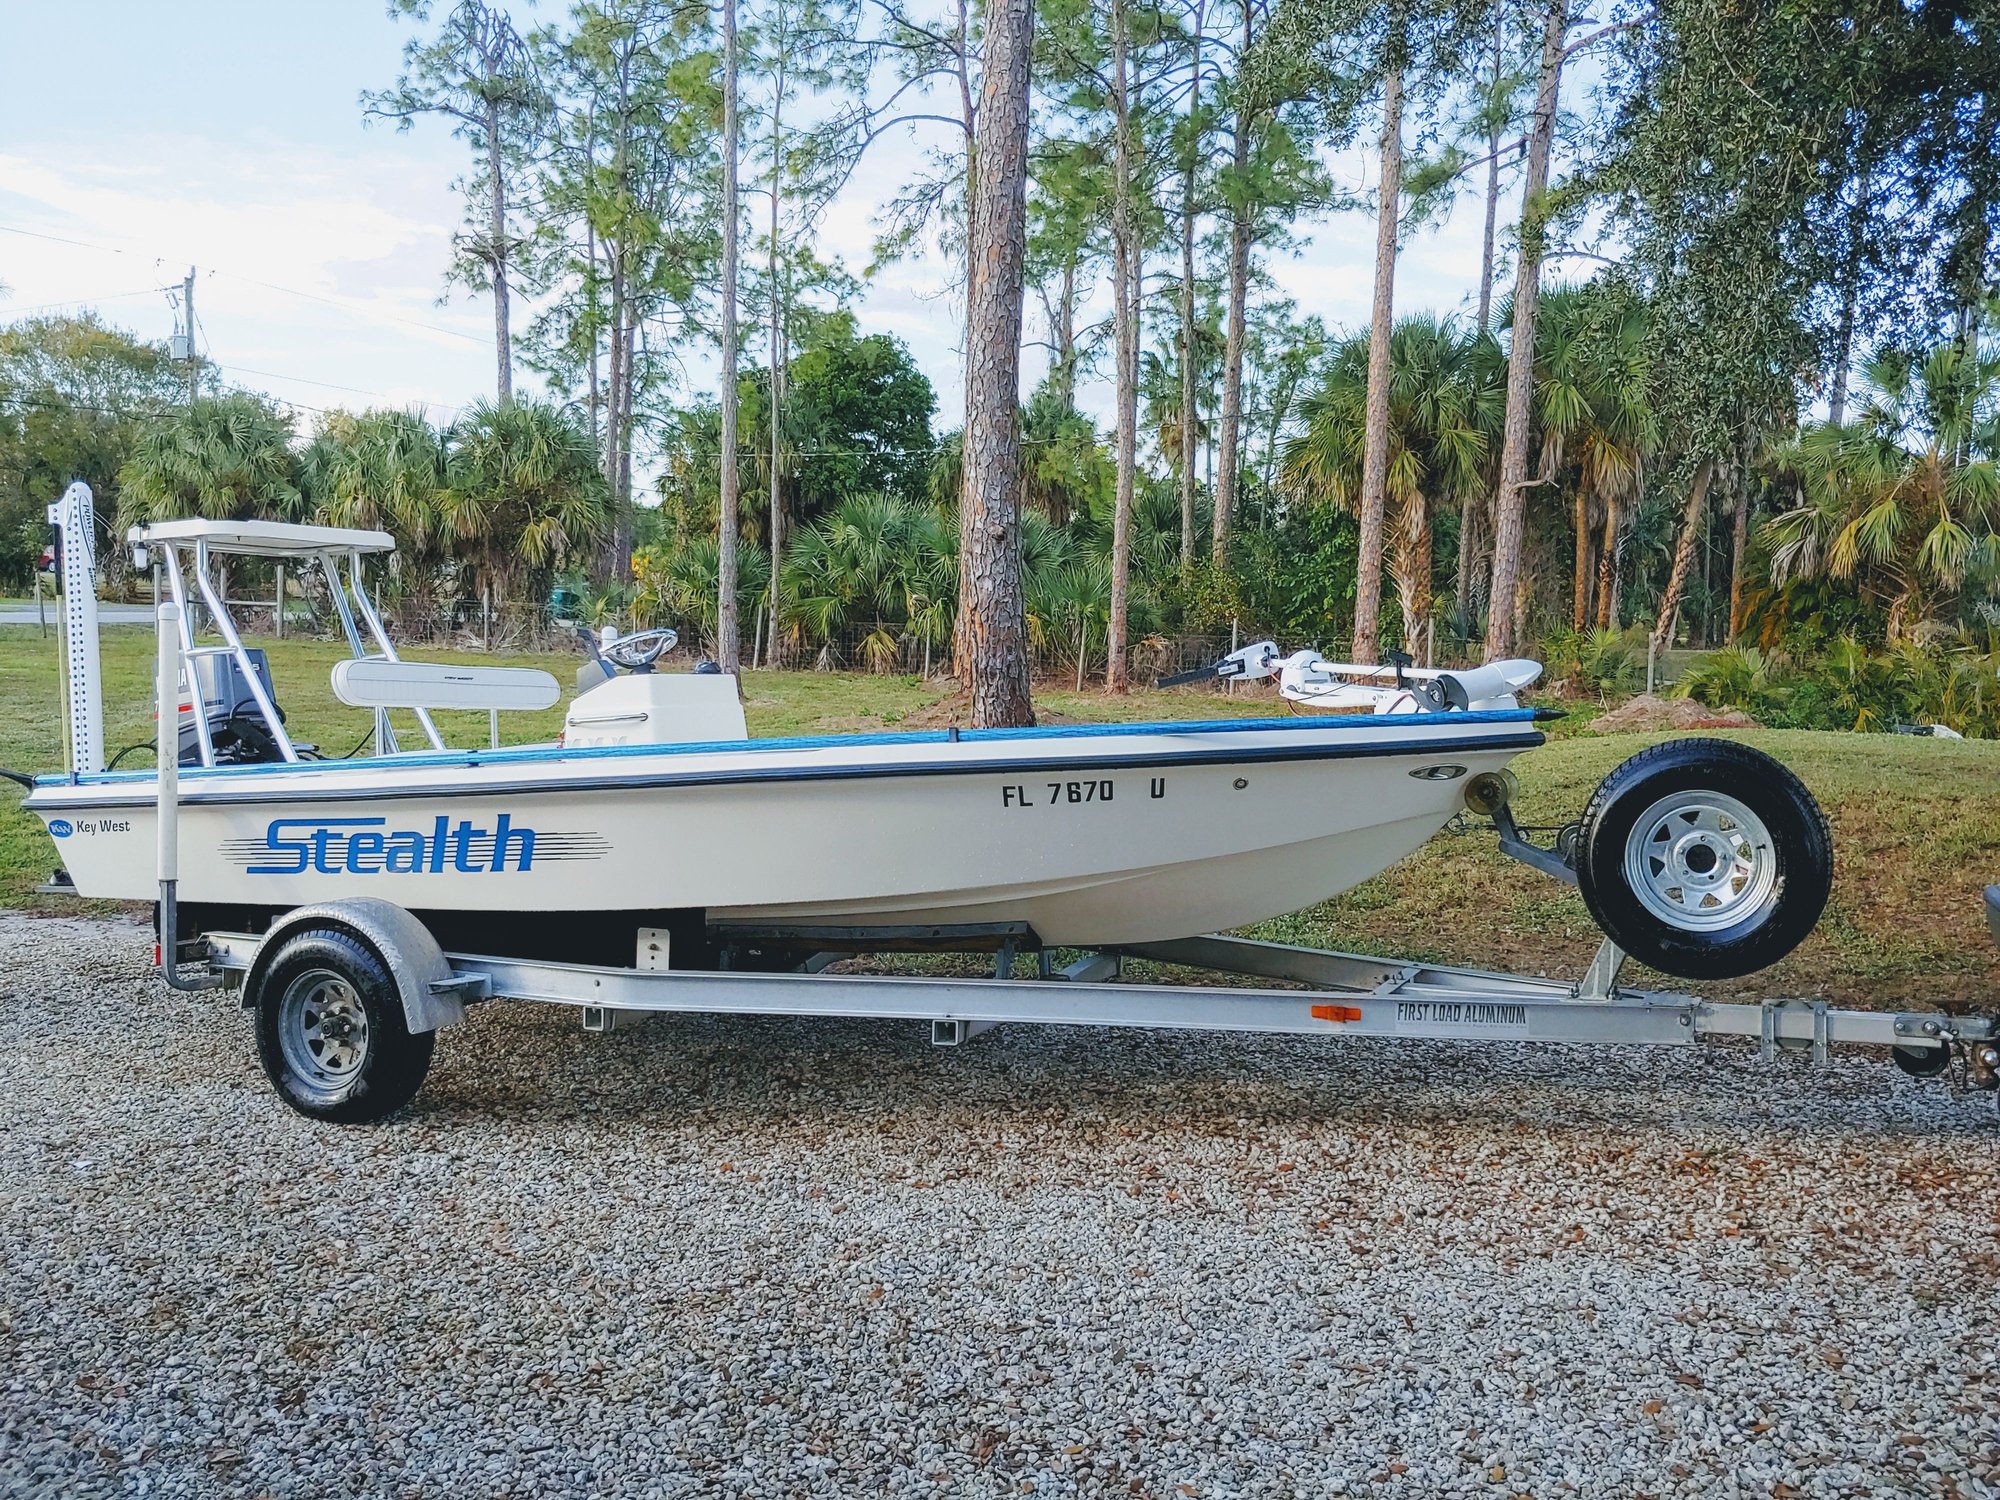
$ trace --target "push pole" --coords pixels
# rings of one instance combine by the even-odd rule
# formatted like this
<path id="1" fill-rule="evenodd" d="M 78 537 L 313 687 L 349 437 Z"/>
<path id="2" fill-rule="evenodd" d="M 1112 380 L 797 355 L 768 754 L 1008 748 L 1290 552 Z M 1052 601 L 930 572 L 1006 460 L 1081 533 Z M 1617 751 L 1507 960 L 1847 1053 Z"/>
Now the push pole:
<path id="1" fill-rule="evenodd" d="M 170 599 L 158 606 L 156 661 L 156 788 L 157 874 L 159 886 L 159 946 L 161 975 L 173 990 L 198 991 L 214 988 L 222 981 L 218 973 L 181 974 L 178 970 L 178 778 L 181 678 L 181 607 Z"/>

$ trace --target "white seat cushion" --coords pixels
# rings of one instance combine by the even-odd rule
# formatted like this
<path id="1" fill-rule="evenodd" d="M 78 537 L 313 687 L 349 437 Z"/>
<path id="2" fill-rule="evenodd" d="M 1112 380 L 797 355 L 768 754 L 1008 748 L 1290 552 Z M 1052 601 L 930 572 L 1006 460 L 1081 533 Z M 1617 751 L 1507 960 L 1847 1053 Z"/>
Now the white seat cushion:
<path id="1" fill-rule="evenodd" d="M 339 661 L 332 669 L 331 680 L 335 696 L 346 705 L 372 709 L 417 708 L 447 710 L 536 710 L 551 706 L 559 700 L 561 687 L 552 674 L 536 669 L 388 660 L 379 656 Z"/>

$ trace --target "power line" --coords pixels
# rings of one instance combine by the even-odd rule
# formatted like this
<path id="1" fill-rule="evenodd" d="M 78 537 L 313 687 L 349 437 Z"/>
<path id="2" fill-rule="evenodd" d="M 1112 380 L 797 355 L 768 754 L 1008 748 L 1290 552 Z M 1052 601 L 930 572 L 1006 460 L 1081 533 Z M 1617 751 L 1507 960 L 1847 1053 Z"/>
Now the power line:
<path id="1" fill-rule="evenodd" d="M 0 316 L 13 317 L 22 317 L 62 308 L 94 306 L 101 303 L 149 295 L 161 291 L 160 287 L 148 287 L 132 291 L 95 297 L 86 297 L 26 306 L 14 305 L 0 307 Z"/>
<path id="2" fill-rule="evenodd" d="M 158 419 L 173 415 L 176 409 L 168 408 L 141 410 L 108 407 L 87 403 L 64 400 L 55 400 L 0 392 L 0 403 L 43 410 L 66 411 L 80 411 L 126 419 Z"/>
<path id="3" fill-rule="evenodd" d="M 358 303 L 276 283 L 235 271 L 211 266 L 202 268 L 210 273 L 284 294 L 320 303 L 362 316 L 389 320 L 483 345 L 486 341 L 484 337 Z M 7 225 L 0 225 L 0 231 L 121 256 L 143 257 L 143 253 L 83 240 Z M 154 260 L 171 259 L 176 257 L 152 256 Z"/>
<path id="4" fill-rule="evenodd" d="M 185 411 L 185 407 L 149 409 L 119 408 L 66 400 L 58 400 L 0 392 L 0 403 L 53 411 L 82 411 L 123 419 L 157 420 L 179 415 Z M 263 393 L 263 398 L 278 406 L 319 415 L 334 415 L 336 410 L 292 401 Z"/>

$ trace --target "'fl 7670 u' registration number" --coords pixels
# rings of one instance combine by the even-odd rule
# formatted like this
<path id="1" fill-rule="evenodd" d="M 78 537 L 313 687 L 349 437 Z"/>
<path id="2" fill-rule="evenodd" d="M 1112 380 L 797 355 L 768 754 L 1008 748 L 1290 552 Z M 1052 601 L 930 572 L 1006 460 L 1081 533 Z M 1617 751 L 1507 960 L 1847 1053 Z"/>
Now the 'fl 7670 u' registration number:
<path id="1" fill-rule="evenodd" d="M 1091 780 L 1062 780 L 1033 783 L 1005 784 L 1001 787 L 1003 807 L 1019 808 L 1113 802 L 1118 782 L 1111 778 Z M 1150 778 L 1148 793 L 1150 800 L 1164 799 L 1167 780 L 1163 777 Z"/>

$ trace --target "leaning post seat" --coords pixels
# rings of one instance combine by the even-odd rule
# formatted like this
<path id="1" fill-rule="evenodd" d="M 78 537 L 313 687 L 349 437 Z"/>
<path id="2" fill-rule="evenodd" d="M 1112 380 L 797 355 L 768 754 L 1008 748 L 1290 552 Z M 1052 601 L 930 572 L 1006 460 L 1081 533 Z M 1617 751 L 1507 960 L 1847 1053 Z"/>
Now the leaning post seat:
<path id="1" fill-rule="evenodd" d="M 395 742 L 384 733 L 388 709 L 415 709 L 428 729 L 430 710 L 483 711 L 489 713 L 491 746 L 499 747 L 498 715 L 503 711 L 531 711 L 550 707 L 561 697 L 560 685 L 552 675 L 538 669 L 409 661 L 366 655 L 337 662 L 331 670 L 331 688 L 341 703 L 374 711 L 378 719 L 378 743 L 393 751 Z"/>

